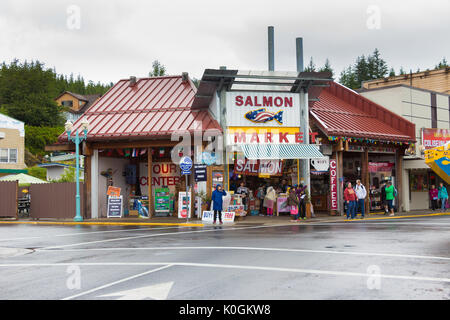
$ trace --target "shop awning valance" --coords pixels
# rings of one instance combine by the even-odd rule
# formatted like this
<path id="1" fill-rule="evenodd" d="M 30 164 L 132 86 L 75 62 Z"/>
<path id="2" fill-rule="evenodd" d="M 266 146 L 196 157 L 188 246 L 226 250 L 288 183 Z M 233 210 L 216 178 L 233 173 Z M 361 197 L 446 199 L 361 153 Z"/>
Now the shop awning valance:
<path id="1" fill-rule="evenodd" d="M 260 160 L 269 159 L 299 159 L 322 158 L 325 156 L 319 151 L 318 145 L 300 144 L 242 144 L 241 148 L 246 158 L 251 160 L 255 160 L 260 159 Z"/>

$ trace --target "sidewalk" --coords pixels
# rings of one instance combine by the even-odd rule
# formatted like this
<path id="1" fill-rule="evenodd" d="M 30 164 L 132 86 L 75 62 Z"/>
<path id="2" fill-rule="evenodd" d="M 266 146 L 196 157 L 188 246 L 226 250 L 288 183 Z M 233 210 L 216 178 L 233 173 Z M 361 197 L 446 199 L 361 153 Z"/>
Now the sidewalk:
<path id="1" fill-rule="evenodd" d="M 259 225 L 296 224 L 302 224 L 322 222 L 338 222 L 342 221 L 349 222 L 381 220 L 408 218 L 431 216 L 450 215 L 450 211 L 443 212 L 428 210 L 414 210 L 416 211 L 394 213 L 396 215 L 392 217 L 379 213 L 366 214 L 365 219 L 361 220 L 359 216 L 353 220 L 347 220 L 345 215 L 339 216 L 331 216 L 326 213 L 317 213 L 316 217 L 298 221 L 292 223 L 290 215 L 286 214 L 271 217 L 265 216 L 247 216 L 243 218 L 238 218 L 234 223 L 228 224 L 224 224 L 224 226 L 249 225 Z M 43 219 L 36 221 L 29 218 L 17 220 L 13 219 L 0 219 L 0 224 L 42 224 L 65 225 L 93 225 L 116 226 L 174 226 L 199 227 L 210 226 L 210 223 L 204 223 L 200 220 L 196 218 L 192 218 L 188 221 L 185 219 L 179 219 L 176 217 L 155 217 L 150 219 L 138 218 L 113 218 L 91 219 L 80 222 L 75 222 L 71 219 L 61 220 L 47 219 Z"/>

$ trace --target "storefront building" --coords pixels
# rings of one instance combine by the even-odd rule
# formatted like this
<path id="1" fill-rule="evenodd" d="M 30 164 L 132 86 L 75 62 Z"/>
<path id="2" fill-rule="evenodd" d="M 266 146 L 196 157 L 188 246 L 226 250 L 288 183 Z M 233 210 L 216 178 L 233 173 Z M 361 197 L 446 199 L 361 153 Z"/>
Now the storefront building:
<path id="1" fill-rule="evenodd" d="M 289 209 L 285 206 L 287 186 L 303 184 L 309 186 L 310 170 L 309 163 L 310 159 L 323 157 L 315 140 L 316 133 L 312 132 L 309 127 L 308 101 L 315 98 L 319 91 L 327 86 L 331 75 L 327 72 L 320 73 L 310 72 L 247 71 L 222 69 L 218 70 L 208 69 L 203 74 L 193 108 L 201 110 L 208 110 L 219 123 L 224 131 L 222 161 L 224 165 L 224 186 L 232 195 L 230 200 L 231 206 L 239 206 L 238 215 L 243 211 L 247 214 L 265 214 L 262 200 L 257 198 L 258 188 L 263 187 L 265 192 L 270 185 L 276 190 L 277 198 L 274 209 L 275 214 L 289 214 Z M 243 199 L 239 194 L 244 186 L 246 195 Z"/>
<path id="2" fill-rule="evenodd" d="M 89 124 L 87 138 L 82 147 L 82 153 L 85 157 L 85 176 L 86 216 L 90 218 L 104 218 L 108 216 L 108 199 L 112 192 L 122 197 L 123 217 L 144 217 L 177 215 L 178 195 L 180 191 L 185 191 L 185 177 L 180 175 L 178 163 L 173 159 L 178 159 L 185 155 L 191 156 L 194 151 L 193 142 L 188 141 L 184 148 L 179 147 L 180 136 L 185 135 L 191 137 L 196 132 L 201 134 L 205 131 L 218 135 L 222 132 L 219 125 L 207 111 L 192 110 L 192 104 L 196 92 L 196 88 L 186 73 L 180 76 L 170 76 L 120 80 L 104 95 L 85 111 L 82 117 L 74 123 L 72 133 L 80 128 L 82 121 L 87 120 Z M 196 183 L 193 173 L 188 182 L 191 192 L 200 189 L 206 190 L 207 181 Z M 67 142 L 67 134 L 65 133 L 58 138 L 63 150 L 68 150 L 73 144 Z M 212 173 L 210 168 L 208 175 Z"/>
<path id="3" fill-rule="evenodd" d="M 449 140 L 447 133 L 450 128 L 450 95 L 440 92 L 422 88 L 413 87 L 406 84 L 395 84 L 387 80 L 385 85 L 369 86 L 369 89 L 361 89 L 360 94 L 415 124 L 416 128 L 415 135 L 417 143 L 412 146 L 407 152 L 404 160 L 403 183 L 410 188 L 405 188 L 403 194 L 405 200 L 405 211 L 429 209 L 432 205 L 429 196 L 429 189 L 431 185 L 438 186 L 440 182 L 445 182 L 425 163 L 424 150 L 437 146 Z M 436 90 L 445 91 L 445 86 L 439 86 L 433 82 Z M 417 77 L 412 85 L 421 85 L 421 78 Z M 444 69 L 436 73 L 444 76 Z"/>
<path id="4" fill-rule="evenodd" d="M 415 125 L 407 120 L 363 97 L 357 93 L 335 82 L 331 82 L 329 87 L 325 88 L 318 97 L 317 101 L 310 102 L 310 118 L 312 131 L 319 133 L 316 138 L 321 145 L 321 151 L 330 160 L 312 161 L 311 187 L 312 201 L 315 210 L 328 211 L 331 215 L 345 212 L 343 193 L 346 183 L 351 182 L 353 186 L 358 178 L 366 188 L 368 195 L 365 202 L 367 211 L 382 211 L 380 204 L 380 186 L 385 179 L 390 179 L 398 191 L 399 195 L 395 204 L 399 210 L 405 210 L 404 199 L 404 184 L 401 173 L 403 169 L 403 159 L 405 152 L 415 143 Z"/>

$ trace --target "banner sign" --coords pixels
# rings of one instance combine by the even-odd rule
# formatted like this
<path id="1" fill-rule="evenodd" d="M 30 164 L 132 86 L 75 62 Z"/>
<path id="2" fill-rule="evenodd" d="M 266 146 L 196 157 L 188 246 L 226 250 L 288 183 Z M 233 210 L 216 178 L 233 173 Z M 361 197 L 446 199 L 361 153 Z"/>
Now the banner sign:
<path id="1" fill-rule="evenodd" d="M 108 218 L 112 217 L 116 217 L 120 218 L 122 217 L 123 209 L 122 211 L 123 205 L 123 197 L 121 196 L 117 197 L 111 196 L 108 197 L 107 210 L 107 216 Z"/>
<path id="2" fill-rule="evenodd" d="M 249 175 L 276 176 L 282 176 L 283 160 L 259 160 L 239 159 L 235 159 L 234 174 Z"/>
<path id="3" fill-rule="evenodd" d="M 369 162 L 369 172 L 373 173 L 382 172 L 391 172 L 394 166 L 394 163 L 378 162 Z"/>
<path id="4" fill-rule="evenodd" d="M 333 210 L 338 210 L 338 202 L 337 181 L 337 163 L 336 159 L 331 159 L 329 160 L 330 180 L 330 209 Z"/>
<path id="5" fill-rule="evenodd" d="M 223 223 L 230 223 L 234 222 L 235 216 L 235 212 L 221 212 L 221 215 Z M 202 221 L 206 222 L 210 222 L 212 223 L 214 219 L 214 211 L 203 211 L 202 217 Z"/>
<path id="6" fill-rule="evenodd" d="M 441 146 L 450 141 L 450 129 L 441 129 L 429 128 L 425 128 L 423 129 L 422 130 L 422 137 L 423 145 L 425 149 L 429 149 Z"/>
<path id="7" fill-rule="evenodd" d="M 234 91 L 226 93 L 226 100 L 227 120 L 228 126 L 277 127 L 300 127 L 300 103 L 299 94 L 292 93 L 272 92 L 260 92 Z"/>

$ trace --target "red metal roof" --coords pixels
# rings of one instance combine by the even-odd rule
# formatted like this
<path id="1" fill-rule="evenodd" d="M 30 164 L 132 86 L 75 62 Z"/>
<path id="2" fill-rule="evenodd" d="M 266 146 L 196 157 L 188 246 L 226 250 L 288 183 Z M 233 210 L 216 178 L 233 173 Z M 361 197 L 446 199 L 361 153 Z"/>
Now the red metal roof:
<path id="1" fill-rule="evenodd" d="M 407 120 L 363 97 L 354 91 L 334 82 L 330 82 L 330 87 L 322 91 L 319 96 L 319 101 L 310 102 L 310 114 L 320 128 L 329 136 L 336 136 L 365 138 L 377 140 L 409 142 L 415 142 L 415 125 Z"/>
<path id="2" fill-rule="evenodd" d="M 221 131 L 220 124 L 210 116 L 207 110 L 192 110 L 191 106 L 197 90 L 190 80 L 184 82 L 181 76 L 165 76 L 163 77 L 139 78 L 134 86 L 130 86 L 130 80 L 121 80 L 116 84 L 84 113 L 82 117 L 74 123 L 73 130 L 79 129 L 82 120 L 85 116 L 89 122 L 88 140 L 93 141 L 97 140 L 140 139 L 146 138 L 150 139 L 168 137 L 173 133 L 186 130 L 190 132 L 200 129 L 205 130 L 209 129 Z M 58 141 L 67 141 L 67 134 L 63 132 Z"/>

